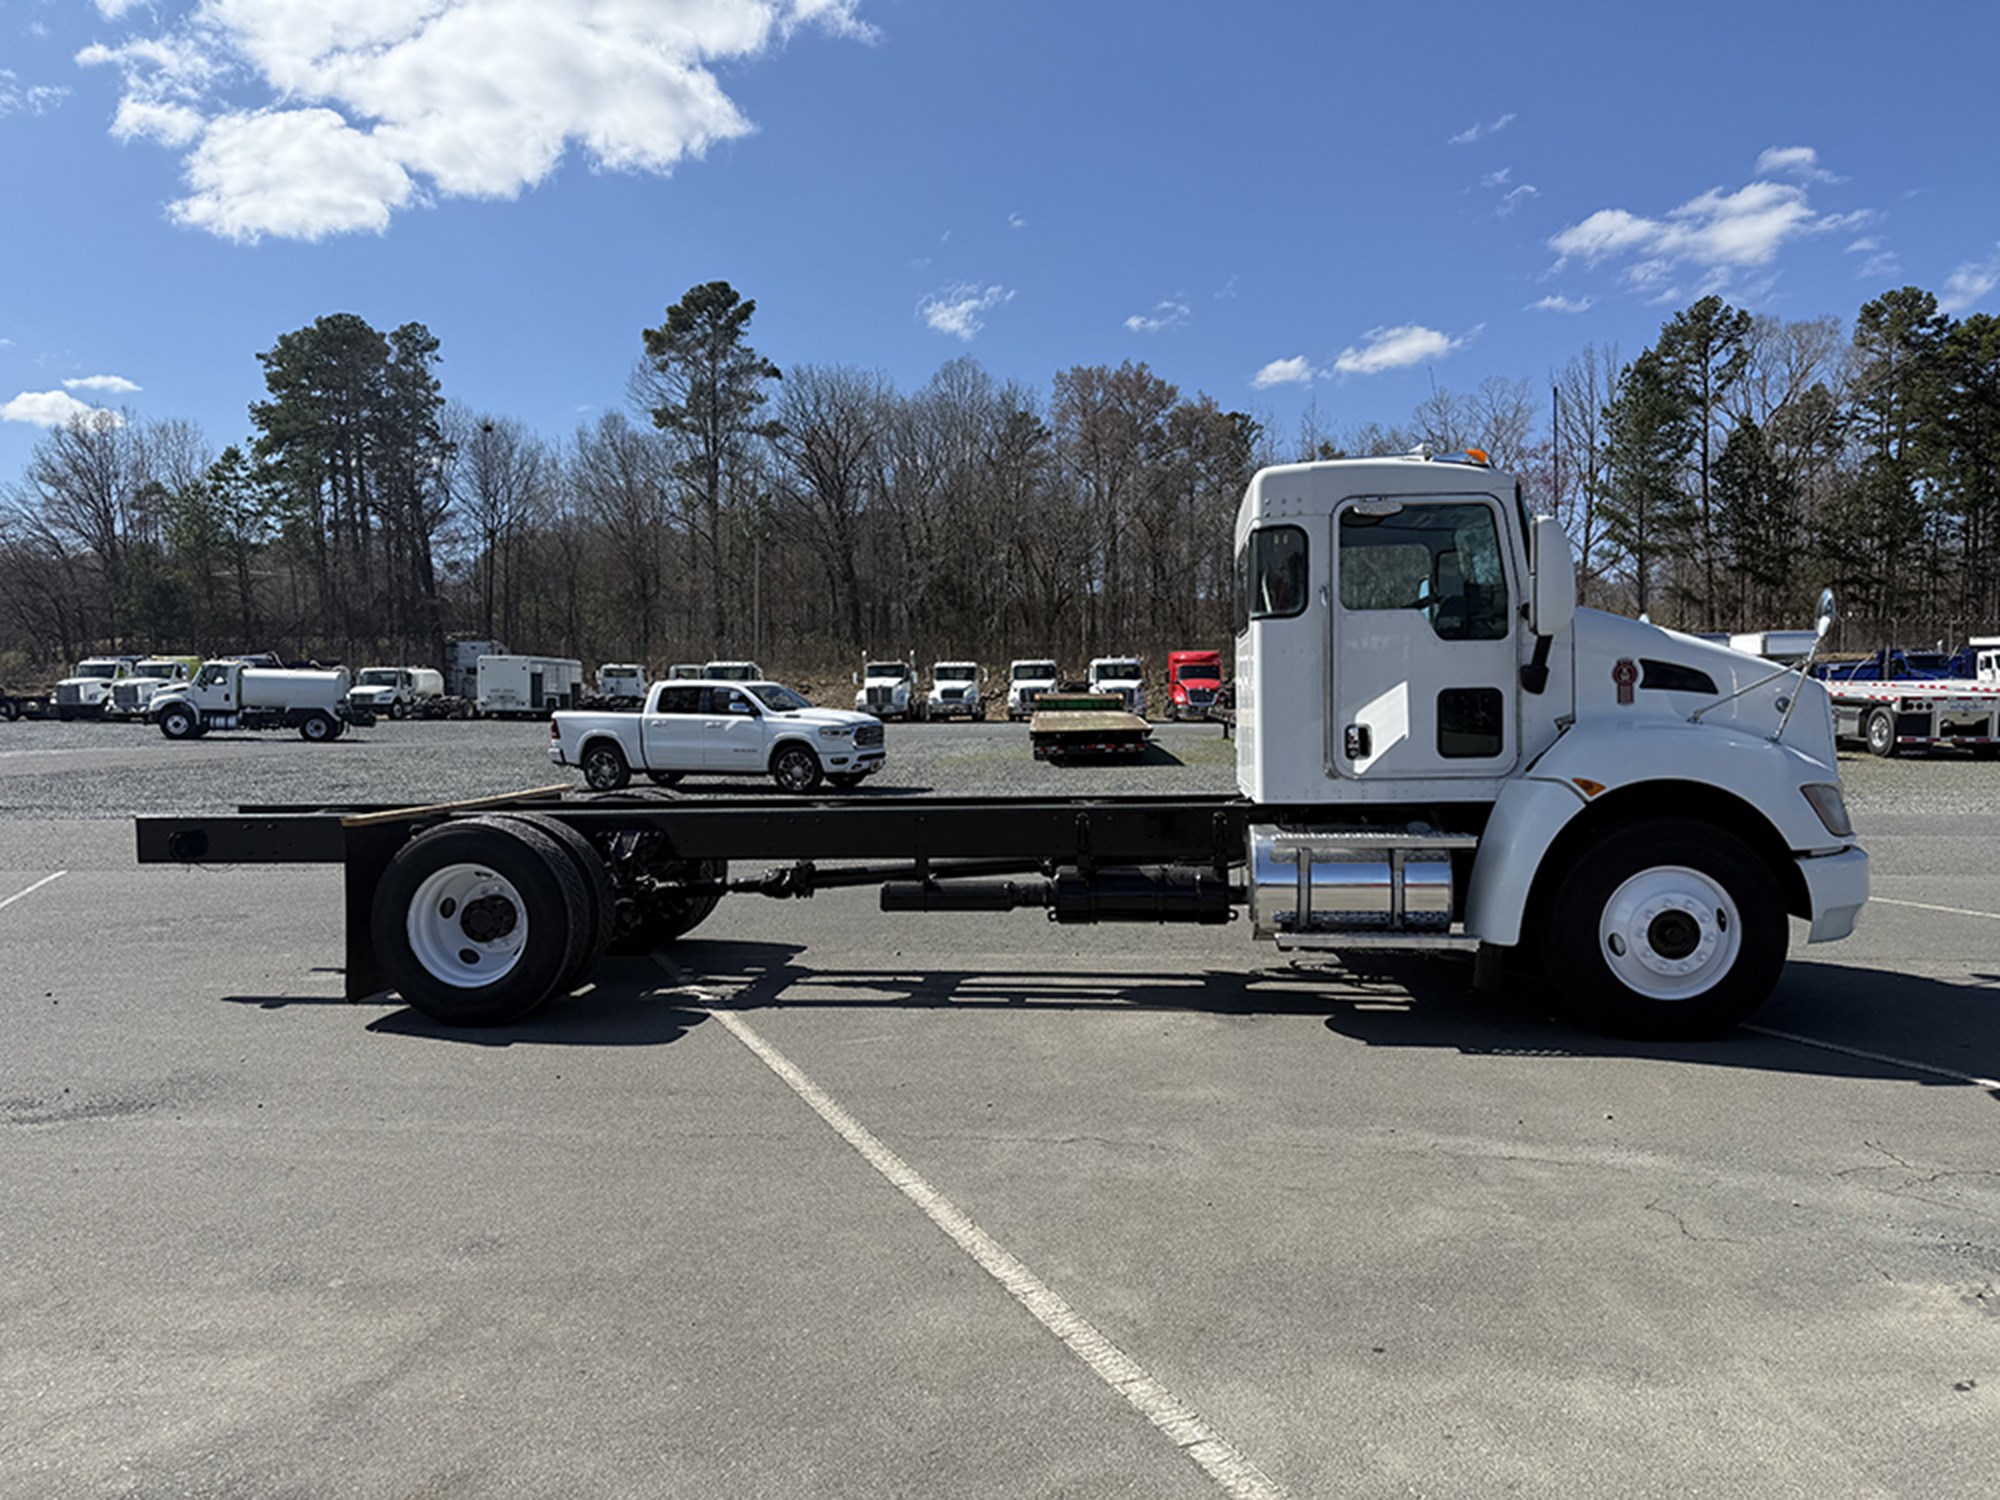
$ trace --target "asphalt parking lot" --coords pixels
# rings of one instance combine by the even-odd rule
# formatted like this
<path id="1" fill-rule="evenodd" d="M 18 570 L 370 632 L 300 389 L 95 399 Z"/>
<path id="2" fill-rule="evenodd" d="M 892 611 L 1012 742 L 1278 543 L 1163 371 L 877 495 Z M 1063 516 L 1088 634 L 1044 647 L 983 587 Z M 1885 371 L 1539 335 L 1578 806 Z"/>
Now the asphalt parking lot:
<path id="1" fill-rule="evenodd" d="M 1989 1496 L 2000 1440 L 2000 764 L 1844 760 L 1877 894 L 1849 942 L 1802 947 L 1755 1028 L 1700 1046 L 1613 1043 L 1551 1021 L 1533 994 L 1473 994 L 1465 964 L 1398 958 L 1294 968 L 1233 929 L 1053 928 L 1038 915 L 888 917 L 861 891 L 786 903 L 736 899 L 667 953 L 609 963 L 594 986 L 510 1029 L 446 1033 L 393 1002 L 341 1002 L 340 880 L 333 869 L 139 869 L 129 816 L 258 801 L 433 801 L 577 779 L 547 766 L 542 725 L 393 724 L 323 747 L 275 734 L 170 744 L 149 728 L 0 725 L 0 1183 L 0 1490 L 9 1496 Z M 1163 726 L 1146 765 L 1055 769 L 1031 761 L 1020 725 L 891 727 L 891 768 L 863 793 L 1227 790 L 1233 752 L 1212 727 Z"/>

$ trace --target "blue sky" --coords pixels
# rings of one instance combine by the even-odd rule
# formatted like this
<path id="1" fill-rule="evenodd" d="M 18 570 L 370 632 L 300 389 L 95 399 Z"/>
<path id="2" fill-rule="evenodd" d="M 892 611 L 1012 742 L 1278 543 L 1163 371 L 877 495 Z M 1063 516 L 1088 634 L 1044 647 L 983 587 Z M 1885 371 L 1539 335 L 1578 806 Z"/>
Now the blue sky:
<path id="1" fill-rule="evenodd" d="M 1433 384 L 1467 390 L 1492 374 L 1536 380 L 1590 341 L 1642 348 L 1670 312 L 1710 289 L 1760 313 L 1850 318 L 1864 298 L 1909 282 L 1937 291 L 1955 312 L 2000 310 L 2000 179 L 1990 105 L 1959 64 L 2000 44 L 2000 10 L 1984 5 L 1359 5 L 1155 0 L 362 0 L 0 0 L 0 486 L 17 478 L 45 422 L 79 402 L 195 421 L 217 447 L 248 435 L 246 405 L 263 394 L 256 352 L 323 313 L 354 311 L 381 328 L 421 320 L 441 339 L 446 395 L 557 438 L 623 400 L 640 333 L 694 282 L 725 278 L 759 303 L 752 338 L 771 359 L 878 367 L 907 389 L 962 353 L 1043 391 L 1060 368 L 1131 358 L 1290 432 L 1310 401 L 1327 427 L 1403 419 Z"/>

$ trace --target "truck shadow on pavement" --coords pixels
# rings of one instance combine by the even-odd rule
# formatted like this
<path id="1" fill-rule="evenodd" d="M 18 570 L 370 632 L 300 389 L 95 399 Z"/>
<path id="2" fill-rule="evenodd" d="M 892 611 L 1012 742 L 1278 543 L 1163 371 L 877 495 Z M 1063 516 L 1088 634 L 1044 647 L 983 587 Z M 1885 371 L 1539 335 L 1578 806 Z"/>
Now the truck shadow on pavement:
<path id="1" fill-rule="evenodd" d="M 596 1047 L 663 1046 L 675 1042 L 710 1018 L 704 1010 L 690 1008 L 663 990 L 659 970 L 648 961 L 643 970 L 635 965 L 607 962 L 597 980 L 571 994 L 558 997 L 518 1021 L 500 1026 L 471 1028 L 443 1026 L 387 995 L 351 1003 L 356 1011 L 388 1009 L 363 1028 L 372 1034 L 490 1047 L 545 1045 Z M 233 995 L 220 997 L 224 1003 L 274 1010 L 298 1007 L 348 1006 L 350 1002 L 336 996 L 267 996 Z"/>
<path id="2" fill-rule="evenodd" d="M 1654 1042 L 1603 1036 L 1556 1016 L 1552 995 L 1535 981 L 1512 976 L 1500 990 L 1473 990 L 1473 964 L 1464 958 L 1371 954 L 1321 964 L 1169 973 L 1139 971 L 957 970 L 920 965 L 867 967 L 801 964 L 796 944 L 696 940 L 676 944 L 667 953 L 687 994 L 735 1009 L 845 1008 L 1192 1012 L 1228 1017 L 1320 1016 L 1329 1031 L 1370 1046 L 1451 1049 L 1469 1058 L 1643 1058 L 1703 1066 L 1968 1088 L 2000 1074 L 2000 976 L 1973 974 L 1957 981 L 1794 959 L 1768 1004 L 1743 1029 L 1712 1041 Z"/>

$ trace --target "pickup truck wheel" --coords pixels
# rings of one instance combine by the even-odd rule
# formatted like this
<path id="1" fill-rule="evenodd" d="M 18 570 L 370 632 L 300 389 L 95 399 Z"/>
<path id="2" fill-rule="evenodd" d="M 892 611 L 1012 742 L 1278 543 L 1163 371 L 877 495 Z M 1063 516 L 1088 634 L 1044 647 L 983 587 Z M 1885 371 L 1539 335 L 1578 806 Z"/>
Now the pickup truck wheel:
<path id="1" fill-rule="evenodd" d="M 326 742 L 338 737 L 341 726 L 333 716 L 323 711 L 314 711 L 306 716 L 299 724 L 300 737 L 309 742 Z"/>
<path id="2" fill-rule="evenodd" d="M 1895 757 L 1899 752 L 1894 715 L 1888 709 L 1877 709 L 1868 716 L 1864 728 L 1867 747 L 1871 754 L 1883 758 Z"/>
<path id="3" fill-rule="evenodd" d="M 822 769 L 818 758 L 810 748 L 799 744 L 788 744 L 780 748 L 774 756 L 771 765 L 771 775 L 783 790 L 795 793 L 809 793 L 818 787 L 822 779 Z"/>
<path id="4" fill-rule="evenodd" d="M 630 770 L 622 750 L 613 742 L 599 741 L 589 746 L 583 753 L 581 765 L 586 782 L 595 791 L 618 791 L 630 783 Z"/>
<path id="5" fill-rule="evenodd" d="M 588 902 L 588 920 L 584 925 L 586 936 L 570 970 L 559 979 L 555 994 L 568 994 L 585 980 L 608 951 L 616 930 L 617 892 L 606 863 L 583 833 L 558 818 L 541 813 L 505 813 L 469 821 L 527 826 L 545 834 L 563 852 L 580 879 Z"/>
<path id="6" fill-rule="evenodd" d="M 676 771 L 657 771 L 648 773 L 648 777 L 656 786 L 671 787 L 677 784 L 682 780 L 685 773 Z"/>
<path id="7" fill-rule="evenodd" d="M 395 854 L 376 889 L 371 924 L 376 949 L 390 984 L 414 1009 L 443 1024 L 462 1026 L 496 1025 L 518 1019 L 548 999 L 591 939 L 589 894 L 572 860 L 547 833 L 518 821 L 470 819 L 448 822 L 410 840 Z"/>
<path id="8" fill-rule="evenodd" d="M 1590 1026 L 1621 1035 L 1668 1039 L 1714 1036 L 1741 1023 L 1767 999 L 1784 964 L 1790 932 L 1778 880 L 1759 856 L 1731 834 L 1712 825 L 1676 820 L 1659 820 L 1607 830 L 1578 856 L 1557 881 L 1542 937 L 1550 973 L 1571 1012 Z"/>
<path id="9" fill-rule="evenodd" d="M 188 740 L 197 737 L 200 731 L 199 715 L 191 708 L 181 704 L 174 704 L 163 709 L 158 716 L 158 723 L 163 735 L 170 740 Z"/>

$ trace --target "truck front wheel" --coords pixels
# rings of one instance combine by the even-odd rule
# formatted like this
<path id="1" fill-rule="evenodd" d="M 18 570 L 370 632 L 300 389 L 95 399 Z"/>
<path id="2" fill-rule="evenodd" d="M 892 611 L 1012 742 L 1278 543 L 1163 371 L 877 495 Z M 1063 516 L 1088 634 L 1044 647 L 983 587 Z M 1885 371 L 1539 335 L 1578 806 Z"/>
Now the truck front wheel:
<path id="1" fill-rule="evenodd" d="M 338 737 L 341 726 L 332 715 L 323 711 L 316 711 L 307 715 L 299 724 L 299 732 L 302 739 L 315 743 L 328 742 Z"/>
<path id="2" fill-rule="evenodd" d="M 158 717 L 158 723 L 163 735 L 170 740 L 188 740 L 197 737 L 201 728 L 198 714 L 189 706 L 182 704 L 172 704 L 162 710 Z"/>
<path id="3" fill-rule="evenodd" d="M 1882 759 L 1897 756 L 1898 748 L 1895 717 L 1888 709 L 1877 709 L 1870 714 L 1865 725 L 1865 740 L 1870 753 Z"/>
<path id="4" fill-rule="evenodd" d="M 1673 1039 L 1713 1036 L 1740 1024 L 1768 998 L 1785 961 L 1789 932 L 1782 894 L 1773 872 L 1748 846 L 1718 827 L 1685 821 L 1659 820 L 1606 830 L 1560 875 L 1548 908 L 1543 938 L 1551 976 L 1571 1012 L 1594 1028 L 1626 1036 Z"/>
<path id="5" fill-rule="evenodd" d="M 771 775 L 783 790 L 795 793 L 809 793 L 818 787 L 822 779 L 822 768 L 818 758 L 810 748 L 798 743 L 782 746 L 771 761 Z"/>
<path id="6" fill-rule="evenodd" d="M 583 753 L 581 765 L 586 782 L 595 791 L 616 791 L 624 789 L 630 782 L 630 771 L 623 753 L 615 743 L 600 741 L 588 747 Z"/>

